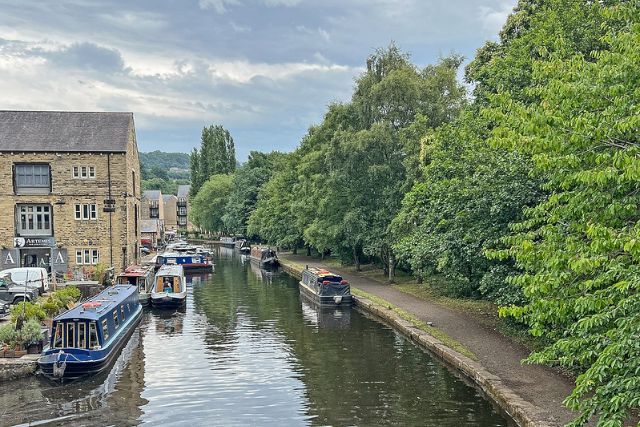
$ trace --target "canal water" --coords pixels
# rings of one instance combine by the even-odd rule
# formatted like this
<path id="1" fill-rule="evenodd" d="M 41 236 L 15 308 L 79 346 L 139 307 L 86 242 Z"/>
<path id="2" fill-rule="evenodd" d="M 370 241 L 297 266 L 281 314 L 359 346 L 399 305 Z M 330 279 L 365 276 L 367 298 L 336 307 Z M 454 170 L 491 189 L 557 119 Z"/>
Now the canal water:
<path id="1" fill-rule="evenodd" d="M 111 371 L 98 377 L 60 385 L 36 376 L 0 385 L 0 426 L 22 425 L 115 426 L 144 424 L 163 426 L 316 426 L 376 425 L 421 426 L 506 426 L 512 424 L 492 406 L 480 392 L 390 328 L 354 309 L 318 309 L 300 297 L 296 280 L 286 275 L 261 271 L 228 249 L 219 248 L 216 258 L 216 271 L 213 275 L 191 276 L 187 306 L 183 312 L 146 311 L 141 323 Z"/>

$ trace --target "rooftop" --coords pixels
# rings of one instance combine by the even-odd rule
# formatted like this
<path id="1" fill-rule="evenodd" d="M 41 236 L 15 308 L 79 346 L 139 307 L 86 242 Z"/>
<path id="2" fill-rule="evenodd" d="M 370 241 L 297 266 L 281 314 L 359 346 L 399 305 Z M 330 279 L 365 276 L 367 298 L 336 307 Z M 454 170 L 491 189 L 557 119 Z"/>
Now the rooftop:
<path id="1" fill-rule="evenodd" d="M 180 198 L 182 197 L 187 198 L 189 194 L 190 189 L 190 185 L 179 185 L 177 189 L 177 197 Z"/>
<path id="2" fill-rule="evenodd" d="M 61 320 L 83 318 L 95 320 L 106 313 L 137 290 L 136 286 L 130 285 L 114 285 L 104 290 L 84 303 L 79 305 L 74 308 L 55 317 L 55 320 Z M 100 304 L 94 309 L 86 309 L 85 304 L 90 302 L 94 302 Z"/>
<path id="3" fill-rule="evenodd" d="M 159 200 L 161 196 L 161 191 L 159 190 L 146 190 L 142 192 L 142 197 L 146 199 L 151 200 L 159 201 Z"/>
<path id="4" fill-rule="evenodd" d="M 130 133 L 134 129 L 133 113 L 123 112 L 74 112 L 52 111 L 14 111 L 0 110 L 0 152 L 126 152 Z"/>
<path id="5" fill-rule="evenodd" d="M 154 233 L 158 232 L 159 227 L 158 220 L 156 219 L 144 219 L 140 221 L 140 229 L 141 233 Z"/>

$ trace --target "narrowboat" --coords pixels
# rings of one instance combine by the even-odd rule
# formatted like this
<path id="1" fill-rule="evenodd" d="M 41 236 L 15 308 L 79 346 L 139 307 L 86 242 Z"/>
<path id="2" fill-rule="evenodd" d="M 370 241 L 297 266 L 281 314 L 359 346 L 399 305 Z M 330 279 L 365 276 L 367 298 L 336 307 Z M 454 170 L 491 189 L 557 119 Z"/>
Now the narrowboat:
<path id="1" fill-rule="evenodd" d="M 125 271 L 119 274 L 116 279 L 116 284 L 126 284 L 135 285 L 138 289 L 138 294 L 141 306 L 148 306 L 150 303 L 150 292 L 154 282 L 154 270 L 153 266 L 141 266 L 135 265 L 126 268 Z"/>
<path id="2" fill-rule="evenodd" d="M 251 252 L 251 247 L 247 241 L 248 240 L 242 239 L 241 240 L 237 240 L 235 244 L 235 247 L 239 252 L 243 254 L 247 254 Z"/>
<path id="3" fill-rule="evenodd" d="M 235 237 L 220 237 L 220 243 L 222 246 L 229 247 L 233 248 L 235 245 Z"/>
<path id="4" fill-rule="evenodd" d="M 306 267 L 302 273 L 302 279 L 299 283 L 301 293 L 312 301 L 321 305 L 350 305 L 352 301 L 349 283 L 340 276 L 324 269 Z"/>
<path id="5" fill-rule="evenodd" d="M 151 292 L 151 303 L 153 307 L 162 308 L 179 308 L 184 306 L 186 302 L 187 290 L 183 267 L 180 265 L 162 265 L 155 276 L 155 280 L 153 288 Z"/>
<path id="6" fill-rule="evenodd" d="M 210 272 L 213 270 L 213 266 L 208 257 L 202 254 L 188 253 L 175 253 L 168 252 L 157 255 L 155 265 L 156 270 L 163 265 L 181 265 L 185 270 L 201 272 Z"/>
<path id="7" fill-rule="evenodd" d="M 259 264 L 260 268 L 277 268 L 279 265 L 279 261 L 276 252 L 272 249 L 263 247 L 255 246 L 251 248 L 250 257 L 251 261 Z"/>
<path id="8" fill-rule="evenodd" d="M 127 342 L 141 318 L 142 308 L 139 302 L 137 287 L 132 285 L 113 285 L 82 304 L 55 317 L 52 322 L 50 345 L 39 357 L 38 364 L 43 374 L 51 379 L 70 380 L 87 375 L 96 374 L 110 368 L 117 358 L 122 348 Z"/>

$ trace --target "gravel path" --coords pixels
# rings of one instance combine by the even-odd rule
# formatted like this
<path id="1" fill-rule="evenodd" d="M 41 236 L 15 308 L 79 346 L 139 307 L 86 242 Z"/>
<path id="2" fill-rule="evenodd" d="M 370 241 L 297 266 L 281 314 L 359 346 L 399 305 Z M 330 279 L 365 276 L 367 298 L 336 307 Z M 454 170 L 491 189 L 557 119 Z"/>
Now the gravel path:
<path id="1" fill-rule="evenodd" d="M 317 260 L 301 255 L 279 254 L 280 259 L 289 260 L 298 264 L 327 268 L 340 274 L 355 287 L 381 298 L 411 313 L 424 322 L 433 322 L 433 326 L 439 329 L 459 342 L 475 354 L 479 363 L 483 365 L 487 370 L 497 376 L 518 395 L 525 400 L 544 410 L 548 413 L 547 421 L 549 426 L 561 426 L 573 419 L 576 415 L 562 405 L 562 401 L 573 389 L 573 381 L 546 367 L 521 364 L 521 360 L 527 356 L 528 352 L 523 346 L 478 321 L 472 314 L 452 309 L 436 303 L 423 300 L 398 290 L 391 285 L 382 284 L 368 278 L 332 267 L 328 267 Z"/>

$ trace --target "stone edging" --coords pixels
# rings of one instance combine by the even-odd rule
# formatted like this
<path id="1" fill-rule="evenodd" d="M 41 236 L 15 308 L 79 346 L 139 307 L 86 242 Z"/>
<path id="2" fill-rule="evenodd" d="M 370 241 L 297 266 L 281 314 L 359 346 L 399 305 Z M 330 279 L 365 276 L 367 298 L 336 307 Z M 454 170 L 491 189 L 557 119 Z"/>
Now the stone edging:
<path id="1" fill-rule="evenodd" d="M 417 328 L 410 322 L 403 319 L 391 310 L 363 298 L 353 296 L 355 304 L 364 310 L 384 320 L 417 344 L 424 348 L 438 358 L 463 374 L 475 383 L 483 391 L 521 427 L 551 427 L 543 410 L 522 398 L 502 382 L 500 378 L 490 372 L 477 362 L 444 345 L 440 340 Z M 301 271 L 293 266 L 281 262 L 283 270 L 294 277 L 301 277 Z"/>
<path id="2" fill-rule="evenodd" d="M 37 369 L 37 361 L 39 354 L 35 355 L 27 355 L 20 358 L 12 359 L 14 358 L 0 358 L 0 383 L 31 375 L 35 373 Z"/>

